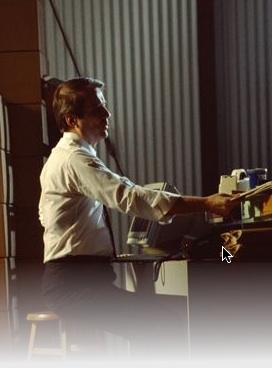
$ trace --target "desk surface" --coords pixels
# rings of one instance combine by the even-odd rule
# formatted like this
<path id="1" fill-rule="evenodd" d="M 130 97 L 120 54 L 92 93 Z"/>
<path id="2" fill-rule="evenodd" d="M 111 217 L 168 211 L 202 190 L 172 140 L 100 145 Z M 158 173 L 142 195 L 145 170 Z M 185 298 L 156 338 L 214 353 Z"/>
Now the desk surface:
<path id="1" fill-rule="evenodd" d="M 272 221 L 261 221 L 250 223 L 242 223 L 238 221 L 226 223 L 216 224 L 211 225 L 209 231 L 202 237 L 191 243 L 188 252 L 188 259 L 200 260 L 209 259 L 220 260 L 220 254 L 222 246 L 224 242 L 221 236 L 222 233 L 230 232 L 234 230 L 241 230 L 241 236 L 238 241 L 242 245 L 236 255 L 239 261 L 256 261 L 256 262 L 272 260 L 272 248 L 270 245 L 272 237 Z"/>
<path id="2" fill-rule="evenodd" d="M 166 257 L 164 255 L 148 254 L 136 254 L 124 253 L 122 254 L 118 254 L 113 260 L 113 262 L 118 262 L 116 263 L 122 262 L 120 263 L 127 262 L 150 262 L 152 263 L 161 260 L 162 260 Z"/>

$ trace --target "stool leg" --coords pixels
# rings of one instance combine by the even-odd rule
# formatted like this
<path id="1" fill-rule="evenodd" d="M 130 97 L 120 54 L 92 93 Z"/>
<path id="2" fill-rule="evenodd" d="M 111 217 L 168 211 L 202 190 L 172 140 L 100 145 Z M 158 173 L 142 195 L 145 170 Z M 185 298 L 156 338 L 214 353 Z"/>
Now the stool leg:
<path id="1" fill-rule="evenodd" d="M 67 356 L 67 340 L 66 329 L 65 322 L 61 320 L 60 322 L 59 320 L 59 327 L 60 341 L 62 353 L 62 359 L 65 360 L 66 360 Z"/>
<path id="2" fill-rule="evenodd" d="M 30 337 L 29 342 L 27 358 L 28 361 L 31 361 L 33 353 L 34 344 L 36 335 L 36 323 L 32 322 L 31 327 Z"/>

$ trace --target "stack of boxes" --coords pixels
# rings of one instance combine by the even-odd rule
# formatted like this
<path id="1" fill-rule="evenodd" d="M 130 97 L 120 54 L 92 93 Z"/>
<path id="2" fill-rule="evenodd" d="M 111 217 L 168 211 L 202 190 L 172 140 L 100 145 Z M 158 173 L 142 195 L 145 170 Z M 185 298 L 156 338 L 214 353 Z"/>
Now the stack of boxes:
<path id="1" fill-rule="evenodd" d="M 38 218 L 38 204 L 40 192 L 39 176 L 45 159 L 45 151 L 48 151 L 48 143 L 45 105 L 42 98 L 41 78 L 48 74 L 42 26 L 39 22 L 39 17 L 42 17 L 44 0 L 0 0 L 0 94 L 5 100 L 1 114 L 1 158 L 0 219 L 0 282 L 1 286 L 0 305 L 0 360 L 8 351 L 7 347 L 11 342 L 14 327 L 11 323 L 13 310 L 18 309 L 18 319 L 19 331 L 16 337 L 19 342 L 26 343 L 29 337 L 29 324 L 25 321 L 27 312 L 43 308 L 40 292 L 40 286 L 43 269 L 42 261 L 43 253 L 43 231 Z M 7 112 L 8 110 L 10 139 L 7 128 Z M 16 279 L 16 298 L 12 295 Z M 15 357 L 16 353 L 10 355 L 11 359 Z M 12 153 L 12 171 L 10 163 Z M 15 229 L 16 231 L 16 245 L 15 242 Z M 17 298 L 17 308 L 15 301 Z"/>
<path id="2" fill-rule="evenodd" d="M 15 254 L 16 250 L 15 243 L 15 223 L 14 210 L 13 187 L 13 174 L 11 162 L 9 131 L 9 125 L 7 105 L 0 95 L 0 154 L 1 158 L 0 163 L 0 327 L 0 342 L 1 356 L 7 354 L 11 351 L 13 343 L 16 338 L 16 334 L 18 329 L 18 314 L 17 305 L 16 282 L 16 273 Z"/>

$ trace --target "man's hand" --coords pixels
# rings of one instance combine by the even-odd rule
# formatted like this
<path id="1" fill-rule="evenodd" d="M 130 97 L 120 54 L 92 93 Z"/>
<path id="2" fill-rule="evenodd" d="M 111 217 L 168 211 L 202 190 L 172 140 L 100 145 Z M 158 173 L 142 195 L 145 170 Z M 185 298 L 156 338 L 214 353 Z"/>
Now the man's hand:
<path id="1" fill-rule="evenodd" d="M 218 193 L 205 197 L 205 201 L 206 211 L 208 212 L 217 214 L 222 216 L 226 216 L 239 204 L 238 195 L 220 194 Z"/>

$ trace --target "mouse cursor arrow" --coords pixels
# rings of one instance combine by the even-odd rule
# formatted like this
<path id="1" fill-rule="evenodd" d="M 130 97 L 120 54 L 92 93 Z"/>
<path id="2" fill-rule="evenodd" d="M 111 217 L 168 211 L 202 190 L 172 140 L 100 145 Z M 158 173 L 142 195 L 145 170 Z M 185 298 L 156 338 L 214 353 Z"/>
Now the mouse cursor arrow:
<path id="1" fill-rule="evenodd" d="M 223 247 L 225 246 L 222 246 L 222 263 L 225 259 L 227 263 L 231 263 L 231 259 L 233 256 L 228 250 Z"/>

